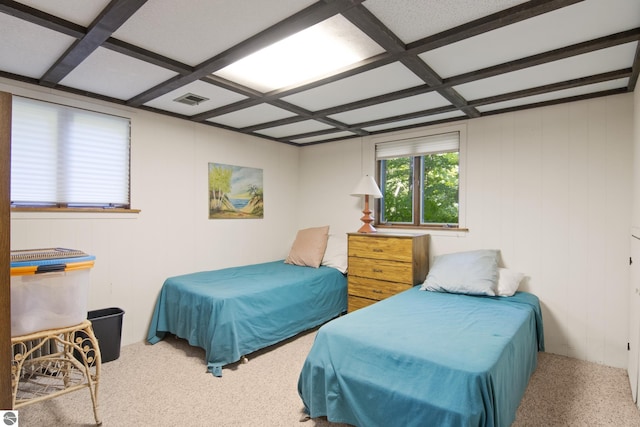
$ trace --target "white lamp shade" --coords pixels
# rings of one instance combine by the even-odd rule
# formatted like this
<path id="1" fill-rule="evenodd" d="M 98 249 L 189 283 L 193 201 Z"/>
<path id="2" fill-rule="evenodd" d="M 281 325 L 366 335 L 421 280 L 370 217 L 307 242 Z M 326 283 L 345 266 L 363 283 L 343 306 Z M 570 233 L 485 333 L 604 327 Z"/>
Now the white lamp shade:
<path id="1" fill-rule="evenodd" d="M 381 198 L 382 194 L 373 177 L 365 174 L 358 183 L 350 195 L 354 196 L 358 196 L 369 195 L 375 198 Z"/>

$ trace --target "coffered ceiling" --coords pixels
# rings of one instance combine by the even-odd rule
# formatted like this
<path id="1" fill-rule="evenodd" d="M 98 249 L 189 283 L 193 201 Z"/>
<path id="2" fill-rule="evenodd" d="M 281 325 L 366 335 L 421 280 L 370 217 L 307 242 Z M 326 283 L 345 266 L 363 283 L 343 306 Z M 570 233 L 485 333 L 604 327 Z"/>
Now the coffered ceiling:
<path id="1" fill-rule="evenodd" d="M 639 73 L 640 0 L 481 0 L 186 0 L 30 0 L 20 1 L 0 0 L 0 76 L 53 88 L 295 145 L 313 144 L 546 105 L 634 91 Z M 225 67 L 278 41 L 321 23 L 331 26 L 343 43 L 364 46 L 365 57 L 350 65 L 289 86 L 270 89 L 253 87 L 224 73 Z M 306 61 L 305 56 L 292 52 L 289 59 Z"/>

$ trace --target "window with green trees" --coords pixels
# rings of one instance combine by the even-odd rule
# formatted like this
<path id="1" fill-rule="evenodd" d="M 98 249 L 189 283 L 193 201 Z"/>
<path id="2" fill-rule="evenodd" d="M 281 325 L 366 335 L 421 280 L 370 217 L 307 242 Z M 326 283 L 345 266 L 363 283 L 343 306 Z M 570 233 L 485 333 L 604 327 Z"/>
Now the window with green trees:
<path id="1" fill-rule="evenodd" d="M 446 134 L 432 135 L 425 137 L 376 145 L 376 155 L 378 162 L 378 172 L 379 182 L 383 197 L 380 201 L 380 213 L 378 217 L 378 224 L 422 226 L 438 226 L 457 227 L 459 223 L 459 132 L 451 132 Z"/>

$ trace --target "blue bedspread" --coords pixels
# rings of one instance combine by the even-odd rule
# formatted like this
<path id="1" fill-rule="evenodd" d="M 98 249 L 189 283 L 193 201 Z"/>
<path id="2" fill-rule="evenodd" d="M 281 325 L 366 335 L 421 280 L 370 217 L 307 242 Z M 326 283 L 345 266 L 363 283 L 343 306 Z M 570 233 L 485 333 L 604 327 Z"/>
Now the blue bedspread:
<path id="1" fill-rule="evenodd" d="M 336 269 L 329 267 L 312 268 L 285 264 L 282 260 L 273 262 L 195 273 L 169 278 L 164 283 L 154 310 L 147 340 L 154 345 L 168 333 L 172 333 L 205 350 L 208 368 L 215 376 L 222 376 L 222 366 L 238 361 L 242 356 L 279 342 L 296 334 L 324 323 L 346 311 L 346 277 Z"/>
<path id="2" fill-rule="evenodd" d="M 515 414 L 537 361 L 537 352 L 544 350 L 542 319 L 538 298 L 532 294 L 521 292 L 512 297 L 482 297 L 421 291 L 418 286 L 400 294 L 332 321 L 320 328 L 299 377 L 298 390 L 310 417 L 326 416 L 331 421 L 366 427 L 385 426 L 508 426 L 515 420 Z"/>

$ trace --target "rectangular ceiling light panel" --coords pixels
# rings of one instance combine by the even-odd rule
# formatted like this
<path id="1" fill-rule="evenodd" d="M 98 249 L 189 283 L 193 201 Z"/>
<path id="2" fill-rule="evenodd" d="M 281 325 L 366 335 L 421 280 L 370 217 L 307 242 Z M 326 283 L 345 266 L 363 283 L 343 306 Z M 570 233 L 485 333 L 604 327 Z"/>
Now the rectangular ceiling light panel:
<path id="1" fill-rule="evenodd" d="M 265 92 L 296 85 L 331 74 L 342 68 L 383 52 L 381 47 L 340 15 L 331 18 L 297 33 L 250 55 L 216 72 L 217 75 L 260 91 Z"/>

